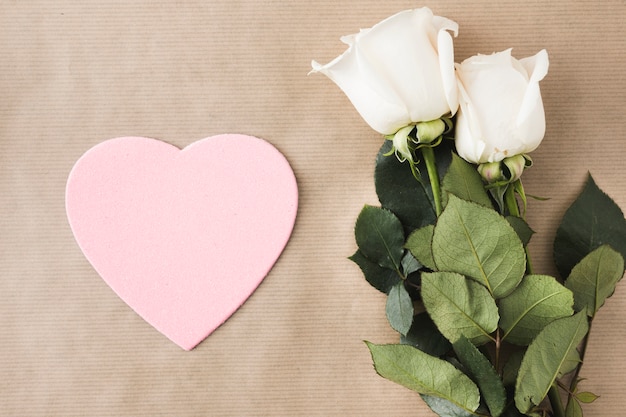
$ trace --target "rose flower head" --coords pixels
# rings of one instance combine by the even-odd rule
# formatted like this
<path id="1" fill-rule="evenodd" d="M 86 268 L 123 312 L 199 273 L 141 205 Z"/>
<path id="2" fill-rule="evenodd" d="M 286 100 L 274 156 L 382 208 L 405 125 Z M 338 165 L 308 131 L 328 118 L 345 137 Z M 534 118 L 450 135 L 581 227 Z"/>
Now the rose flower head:
<path id="1" fill-rule="evenodd" d="M 458 154 L 467 161 L 478 164 L 497 162 L 510 157 L 531 152 L 539 146 L 545 134 L 545 117 L 539 83 L 547 74 L 549 63 L 547 51 L 542 50 L 533 56 L 519 60 L 512 57 L 510 49 L 490 55 L 477 55 L 467 59 L 457 66 L 457 75 L 459 82 L 459 110 L 457 117 L 455 140 Z"/>
<path id="2" fill-rule="evenodd" d="M 348 49 L 341 55 L 325 65 L 312 61 L 313 73 L 318 72 L 325 74 L 340 87 L 366 122 L 375 130 L 384 135 L 393 135 L 401 129 L 413 124 L 430 121 L 456 112 L 458 105 L 458 91 L 455 78 L 452 33 L 456 36 L 458 29 L 457 23 L 446 18 L 434 15 L 430 9 L 425 8 L 402 11 L 359 33 L 343 37 L 342 41 L 348 45 Z"/>

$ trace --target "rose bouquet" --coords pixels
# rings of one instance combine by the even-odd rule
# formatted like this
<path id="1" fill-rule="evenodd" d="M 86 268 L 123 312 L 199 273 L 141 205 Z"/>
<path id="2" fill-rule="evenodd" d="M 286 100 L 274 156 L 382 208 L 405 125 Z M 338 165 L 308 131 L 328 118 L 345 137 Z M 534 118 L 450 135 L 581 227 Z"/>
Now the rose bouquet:
<path id="1" fill-rule="evenodd" d="M 521 179 L 524 170 L 533 164 L 529 155 L 542 141 L 545 131 L 545 119 L 539 84 L 548 72 L 548 53 L 544 50 L 518 61 L 509 51 L 471 57 L 460 64 L 454 64 L 453 39 L 459 29 L 457 24 L 424 8 L 401 12 L 358 34 L 343 38 L 349 49 L 325 66 L 313 61 L 313 71 L 325 74 L 343 90 L 366 122 L 386 138 L 377 156 L 374 179 L 381 207 L 365 206 L 355 222 L 357 251 L 349 258 L 357 264 L 370 284 L 387 295 L 386 314 L 391 327 L 400 333 L 400 343 L 381 345 L 366 342 L 379 375 L 417 392 L 437 415 L 449 417 L 484 416 L 582 416 L 581 404 L 595 401 L 597 395 L 581 390 L 579 384 L 590 327 L 597 312 L 623 276 L 626 251 L 626 221 L 619 207 L 589 179 L 581 193 L 564 215 L 554 241 L 554 259 L 560 277 L 544 275 L 534 270 L 527 249 L 533 231 L 525 220 L 527 198 Z"/>

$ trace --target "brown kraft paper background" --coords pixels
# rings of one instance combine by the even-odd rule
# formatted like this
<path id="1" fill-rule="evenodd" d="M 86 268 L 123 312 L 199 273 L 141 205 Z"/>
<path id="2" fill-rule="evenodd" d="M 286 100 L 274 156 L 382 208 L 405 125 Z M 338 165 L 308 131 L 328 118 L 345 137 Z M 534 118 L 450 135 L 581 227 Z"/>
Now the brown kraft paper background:
<path id="1" fill-rule="evenodd" d="M 553 275 L 552 242 L 558 222 L 591 171 L 600 187 L 626 209 L 625 151 L 626 59 L 625 1 L 433 0 L 426 4 L 405 0 L 286 1 L 228 0 L 196 1 L 4 1 L 0 6 L 0 218 L 0 416 L 432 416 L 416 394 L 375 375 L 364 340 L 387 344 L 398 340 L 384 318 L 384 295 L 371 288 L 347 257 L 354 252 L 353 224 L 363 204 L 377 204 L 372 178 L 375 155 L 383 139 L 365 124 L 339 89 L 323 75 L 307 76 L 312 58 L 324 63 L 345 51 L 338 38 L 370 26 L 401 10 L 424 6 L 459 23 L 459 35 L 455 42 L 456 60 L 511 48 L 518 59 L 548 49 L 551 69 L 541 85 L 548 127 L 543 144 L 533 155 L 535 165 L 523 175 L 526 192 L 551 199 L 529 202 L 528 221 L 536 232 L 530 248 L 536 271 Z M 290 161 L 299 182 L 300 206 L 294 233 L 279 261 L 252 297 L 222 326 L 190 353 L 182 350 L 136 316 L 95 273 L 76 244 L 65 217 L 64 186 L 73 163 L 89 148 L 106 139 L 127 135 L 154 137 L 181 147 L 211 135 L 236 132 L 262 137 L 276 146 Z M 626 370 L 626 284 L 622 283 L 595 320 L 583 374 L 584 388 L 602 396 L 585 410 L 585 417 L 623 416 L 626 408 L 623 379 Z"/>

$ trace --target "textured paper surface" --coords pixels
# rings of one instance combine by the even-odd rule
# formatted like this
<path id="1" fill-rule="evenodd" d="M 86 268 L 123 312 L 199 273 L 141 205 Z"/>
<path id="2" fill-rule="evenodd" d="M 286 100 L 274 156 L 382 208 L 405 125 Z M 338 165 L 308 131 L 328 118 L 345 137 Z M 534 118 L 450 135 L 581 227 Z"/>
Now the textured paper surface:
<path id="1" fill-rule="evenodd" d="M 26 2 L 8 1 L 0 10 L 0 194 L 2 213 L 0 220 L 0 322 L 4 331 L 0 348 L 0 415 L 57 416 L 109 415 L 330 416 L 431 416 L 417 395 L 375 375 L 363 339 L 378 343 L 397 341 L 384 316 L 384 297 L 365 283 L 357 267 L 345 258 L 354 252 L 353 223 L 364 203 L 377 204 L 372 181 L 373 161 L 382 139 L 368 128 L 335 85 L 323 76 L 307 76 L 312 58 L 325 63 L 345 50 L 338 37 L 375 23 L 399 10 L 425 5 L 460 24 L 456 47 L 457 60 L 512 47 L 514 56 L 524 57 L 546 48 L 550 55 L 551 67 L 542 87 L 548 123 L 545 143 L 532 155 L 536 165 L 523 175 L 526 191 L 551 200 L 530 202 L 529 223 L 537 231 L 530 249 L 538 272 L 553 273 L 551 244 L 558 221 L 591 170 L 599 185 L 626 209 L 626 178 L 623 174 L 626 132 L 623 112 L 626 103 L 624 1 L 478 1 L 441 0 L 418 4 L 413 1 L 212 1 L 158 2 L 92 1 L 80 2 L 35 0 Z M 64 185 L 72 165 L 85 150 L 108 138 L 132 135 L 152 137 L 183 147 L 202 137 L 234 131 L 266 138 L 288 158 L 298 179 L 301 201 L 293 236 L 280 259 L 250 300 L 230 319 L 192 352 L 184 352 L 147 325 L 100 280 L 75 243 L 64 212 Z M 621 416 L 626 406 L 622 383 L 626 368 L 626 324 L 626 284 L 622 283 L 596 319 L 584 371 L 584 388 L 603 395 L 594 405 L 585 406 L 585 417 Z"/>

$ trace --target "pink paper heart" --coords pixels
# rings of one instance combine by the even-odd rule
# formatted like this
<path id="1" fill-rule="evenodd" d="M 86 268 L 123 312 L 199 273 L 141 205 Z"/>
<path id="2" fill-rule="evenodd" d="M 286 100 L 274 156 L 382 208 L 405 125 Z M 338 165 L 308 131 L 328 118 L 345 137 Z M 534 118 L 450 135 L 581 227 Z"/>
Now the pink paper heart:
<path id="1" fill-rule="evenodd" d="M 167 143 L 143 137 L 123 137 L 102 142 L 85 153 L 76 163 L 69 176 L 66 191 L 66 207 L 69 223 L 79 246 L 88 260 L 103 279 L 125 302 L 151 325 L 185 350 L 191 350 L 233 314 L 249 297 L 268 273 L 282 252 L 292 232 L 297 211 L 298 195 L 296 179 L 286 159 L 270 143 L 254 137 L 234 134 L 224 134 L 200 140 L 181 150 Z"/>

